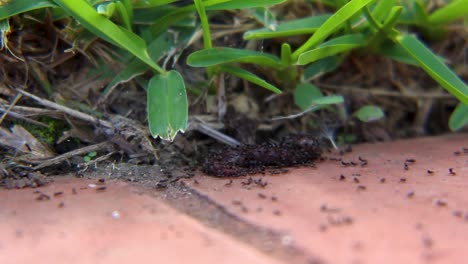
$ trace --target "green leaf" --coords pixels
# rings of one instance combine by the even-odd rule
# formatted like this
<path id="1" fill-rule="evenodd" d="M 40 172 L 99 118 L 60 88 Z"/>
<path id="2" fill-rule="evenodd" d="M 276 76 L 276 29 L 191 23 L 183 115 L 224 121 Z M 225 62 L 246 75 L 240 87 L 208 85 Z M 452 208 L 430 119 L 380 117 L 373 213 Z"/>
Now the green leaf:
<path id="1" fill-rule="evenodd" d="M 340 65 L 341 61 L 341 59 L 337 56 L 330 56 L 317 61 L 312 63 L 305 68 L 304 71 L 303 77 L 305 81 L 309 81 L 314 79 L 320 76 L 325 73 L 330 72 L 334 70 Z"/>
<path id="2" fill-rule="evenodd" d="M 110 20 L 98 14 L 94 8 L 85 0 L 53 0 L 56 3 L 75 19 L 81 23 L 84 27 L 96 35 L 120 47 L 124 48 L 150 66 L 159 73 L 165 73 L 149 56 L 147 51 L 146 44 L 139 36 L 115 24 Z"/>
<path id="3" fill-rule="evenodd" d="M 363 122 L 370 122 L 378 120 L 384 117 L 385 115 L 381 108 L 377 106 L 369 105 L 367 105 L 362 107 L 353 114 L 357 117 L 357 118 Z"/>
<path id="4" fill-rule="evenodd" d="M 318 98 L 323 97 L 323 95 L 320 90 L 319 88 L 312 84 L 308 83 L 302 83 L 297 86 L 296 87 L 294 91 L 294 101 L 297 106 L 302 110 L 305 111 L 311 106 L 312 102 Z"/>
<path id="5" fill-rule="evenodd" d="M 447 24 L 459 18 L 468 16 L 468 0 L 456 0 L 451 2 L 443 7 L 438 9 L 430 15 L 428 19 L 430 24 L 436 25 Z"/>
<path id="6" fill-rule="evenodd" d="M 302 53 L 319 44 L 334 32 L 341 28 L 346 21 L 353 16 L 359 12 L 365 6 L 370 4 L 373 0 L 351 0 L 351 1 L 334 13 L 330 18 L 326 20 L 314 34 L 301 46 L 293 53 L 293 60 L 297 60 L 297 59 Z"/>
<path id="7" fill-rule="evenodd" d="M 366 39 L 363 34 L 349 34 L 351 35 L 346 35 L 335 38 L 320 45 L 316 48 L 312 50 L 302 53 L 299 57 L 297 61 L 297 65 L 304 65 L 316 61 L 320 59 L 340 53 L 348 51 L 358 47 L 364 46 L 366 43 Z"/>
<path id="8" fill-rule="evenodd" d="M 11 0 L 6 4 L 1 4 L 0 7 L 0 20 L 2 20 L 18 14 L 34 10 L 39 9 L 50 7 L 56 7 L 58 6 L 52 2 L 54 1 L 40 0 L 33 1 L 29 0 Z"/>
<path id="9" fill-rule="evenodd" d="M 452 114 L 451 115 L 449 121 L 449 127 L 452 131 L 456 131 L 459 130 L 465 126 L 468 125 L 468 105 L 460 103 L 459 103 Z"/>
<path id="10" fill-rule="evenodd" d="M 319 106 L 336 104 L 340 104 L 344 102 L 344 98 L 342 96 L 336 95 L 328 95 L 330 96 L 326 96 L 315 98 L 317 99 L 312 100 L 312 105 L 317 105 Z"/>
<path id="11" fill-rule="evenodd" d="M 189 55 L 187 59 L 187 64 L 193 67 L 206 67 L 223 64 L 236 62 L 243 63 L 251 63 L 271 67 L 282 67 L 281 62 L 279 58 L 272 55 L 251 50 L 236 49 L 232 48 L 218 47 L 220 48 L 213 48 L 197 51 Z"/>
<path id="12" fill-rule="evenodd" d="M 102 100 L 106 98 L 113 90 L 116 86 L 122 83 L 125 83 L 131 80 L 136 77 L 141 75 L 148 71 L 150 67 L 139 60 L 133 60 L 109 82 L 104 90 L 101 94 L 101 98 Z"/>
<path id="13" fill-rule="evenodd" d="M 303 112 L 311 112 L 316 111 L 330 105 L 337 104 L 341 104 L 344 102 L 344 98 L 342 96 L 336 95 L 330 95 L 328 96 L 324 96 L 313 99 L 309 105 Z"/>
<path id="14" fill-rule="evenodd" d="M 273 92 L 278 94 L 282 92 L 281 91 L 280 89 L 270 84 L 264 80 L 250 72 L 245 70 L 238 67 L 224 65 L 219 69 L 222 71 L 238 77 L 246 80 L 253 83 L 265 88 Z"/>
<path id="15" fill-rule="evenodd" d="M 465 104 L 468 104 L 468 88 L 464 82 L 451 70 L 429 49 L 420 41 L 414 36 L 405 34 L 395 38 L 395 41 L 401 45 L 419 64 L 419 66 L 425 70 L 430 76 L 449 92 Z"/>
<path id="16" fill-rule="evenodd" d="M 184 81 L 182 77 L 177 71 L 172 70 L 164 74 L 160 74 L 153 77 L 148 84 L 147 96 L 148 119 L 150 132 L 154 138 L 159 137 L 164 140 L 172 141 L 179 131 L 184 132 L 187 126 L 188 114 L 188 107 L 186 91 Z"/>
<path id="17" fill-rule="evenodd" d="M 182 50 L 187 46 L 189 41 L 196 32 L 197 28 L 193 27 L 191 28 L 186 28 L 179 30 L 175 33 L 170 31 L 166 31 L 152 41 L 148 46 L 148 51 L 152 59 L 157 62 L 161 60 L 163 57 L 168 55 L 172 52 Z M 151 69 L 149 66 L 136 58 L 134 58 L 127 64 L 125 68 L 116 75 L 108 84 L 102 93 L 100 98 L 105 99 L 109 94 L 118 84 L 130 81 L 132 79 L 143 74 Z"/>
<path id="18" fill-rule="evenodd" d="M 245 40 L 258 39 L 262 39 L 291 36 L 305 34 L 310 34 L 316 31 L 331 15 L 325 15 L 313 16 L 305 18 L 298 19 L 282 23 L 278 25 L 274 31 L 270 28 L 265 28 L 253 30 L 248 31 L 244 33 L 243 37 Z"/>

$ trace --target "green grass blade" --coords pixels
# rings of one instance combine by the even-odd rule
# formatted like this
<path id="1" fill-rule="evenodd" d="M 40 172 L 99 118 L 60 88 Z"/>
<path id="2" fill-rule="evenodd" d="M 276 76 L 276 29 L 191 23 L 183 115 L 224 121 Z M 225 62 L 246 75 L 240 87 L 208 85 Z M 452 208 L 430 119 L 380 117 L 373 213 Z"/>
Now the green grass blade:
<path id="1" fill-rule="evenodd" d="M 468 105 L 460 103 L 459 103 L 452 114 L 451 115 L 449 121 L 449 127 L 452 131 L 456 131 L 459 130 L 465 126 L 468 125 Z"/>
<path id="2" fill-rule="evenodd" d="M 250 72 L 245 70 L 238 67 L 224 65 L 220 67 L 221 72 L 222 71 L 238 77 L 258 85 L 271 91 L 278 94 L 282 92 L 280 89 L 270 84 L 264 80 Z"/>
<path id="3" fill-rule="evenodd" d="M 443 7 L 438 9 L 434 13 L 430 14 L 428 19 L 430 24 L 436 25 L 447 24 L 459 18 L 468 16 L 468 0 L 455 0 Z"/>
<path id="4" fill-rule="evenodd" d="M 211 37 L 209 24 L 208 17 L 206 13 L 205 7 L 202 0 L 194 0 L 196 9 L 200 18 L 201 23 L 203 31 L 203 36 L 204 48 L 211 48 L 213 47 Z"/>
<path id="5" fill-rule="evenodd" d="M 41 0 L 37 1 L 25 0 L 12 0 L 5 4 L 1 4 L 0 7 L 0 20 L 2 20 L 18 14 L 30 11 L 37 9 L 40 9 L 50 7 L 57 7 L 57 6 L 53 1 Z"/>
<path id="6" fill-rule="evenodd" d="M 224 3 L 214 4 L 213 5 L 213 0 L 211 1 L 206 1 L 205 5 L 207 10 L 223 10 L 240 9 L 244 9 L 270 6 L 282 3 L 286 1 L 287 0 L 238 0 L 224 1 Z"/>
<path id="7" fill-rule="evenodd" d="M 332 15 L 306 42 L 293 53 L 293 60 L 297 60 L 297 59 L 301 54 L 309 49 L 318 45 L 334 32 L 344 25 L 347 20 L 359 12 L 363 8 L 368 5 L 375 0 L 352 0 L 345 5 Z"/>
<path id="8" fill-rule="evenodd" d="M 281 61 L 284 66 L 286 66 L 291 65 L 292 61 L 291 58 L 291 46 L 287 43 L 283 43 L 281 47 Z"/>
<path id="9" fill-rule="evenodd" d="M 245 40 L 258 39 L 262 39 L 291 36 L 305 34 L 310 34 L 316 31 L 331 15 L 322 15 L 309 17 L 290 21 L 281 23 L 277 26 L 275 30 L 269 28 L 265 28 L 253 30 L 248 31 L 244 33 L 243 37 Z"/>
<path id="10" fill-rule="evenodd" d="M 134 1 L 133 6 L 133 8 L 138 9 L 144 9 L 149 8 L 156 7 L 173 3 L 179 1 L 177 0 L 145 0 L 143 1 Z"/>
<path id="11" fill-rule="evenodd" d="M 383 23 L 387 17 L 388 17 L 389 13 L 388 11 L 392 9 L 396 4 L 397 1 L 395 0 L 387 0 L 383 1 L 379 1 L 377 2 L 375 7 L 372 11 L 372 14 L 378 22 Z"/>
<path id="12" fill-rule="evenodd" d="M 428 48 L 414 36 L 405 34 L 397 37 L 395 39 L 419 64 L 430 76 L 449 92 L 465 104 L 468 104 L 468 88 L 466 84 L 451 70 Z"/>
<path id="13" fill-rule="evenodd" d="M 147 95 L 148 120 L 150 132 L 154 138 L 159 137 L 164 140 L 172 141 L 179 131 L 184 132 L 187 126 L 188 114 L 188 107 L 186 91 L 184 81 L 181 75 L 176 71 L 171 70 L 165 74 L 160 74 L 153 77 L 148 84 Z"/>
<path id="14" fill-rule="evenodd" d="M 166 56 L 174 52 L 174 50 L 181 51 L 186 48 L 190 40 L 197 31 L 197 27 L 190 28 L 184 28 L 177 31 L 177 34 L 167 31 L 155 38 L 148 46 L 148 51 L 151 58 L 157 62 Z M 116 86 L 121 83 L 127 82 L 134 78 L 143 74 L 151 69 L 147 64 L 145 64 L 140 60 L 135 57 L 127 64 L 125 68 L 116 75 L 106 87 L 102 93 L 100 98 L 105 99 L 109 93 Z M 144 85 L 145 89 L 146 85 Z"/>
<path id="15" fill-rule="evenodd" d="M 133 60 L 121 71 L 109 82 L 104 90 L 101 94 L 101 98 L 104 99 L 108 96 L 111 91 L 118 85 L 129 81 L 136 77 L 141 75 L 148 71 L 151 67 L 139 60 Z"/>
<path id="16" fill-rule="evenodd" d="M 129 30 L 130 31 L 132 31 L 133 17 L 133 12 L 131 3 L 127 0 L 122 0 L 124 1 L 117 1 L 116 4 L 116 8 L 125 28 Z"/>
<path id="17" fill-rule="evenodd" d="M 246 50 L 230 48 L 218 47 L 220 48 L 214 48 L 197 51 L 189 55 L 187 59 L 187 64 L 193 67 L 206 67 L 223 64 L 236 62 L 243 63 L 251 63 L 271 67 L 282 67 L 281 60 L 277 57 L 272 55 L 251 50 Z"/>
<path id="18" fill-rule="evenodd" d="M 96 35 L 116 45 L 125 49 L 160 73 L 164 73 L 164 70 L 159 67 L 149 56 L 147 51 L 146 44 L 139 36 L 115 24 L 108 19 L 98 14 L 94 8 L 85 0 L 53 0 L 75 19 L 81 23 L 84 27 Z"/>
<path id="19" fill-rule="evenodd" d="M 315 49 L 302 53 L 299 57 L 297 61 L 297 65 L 303 65 L 308 64 L 329 56 L 344 52 L 349 51 L 358 47 L 363 47 L 366 43 L 366 37 L 362 34 L 349 34 L 351 35 L 346 35 L 335 38 L 320 45 Z"/>

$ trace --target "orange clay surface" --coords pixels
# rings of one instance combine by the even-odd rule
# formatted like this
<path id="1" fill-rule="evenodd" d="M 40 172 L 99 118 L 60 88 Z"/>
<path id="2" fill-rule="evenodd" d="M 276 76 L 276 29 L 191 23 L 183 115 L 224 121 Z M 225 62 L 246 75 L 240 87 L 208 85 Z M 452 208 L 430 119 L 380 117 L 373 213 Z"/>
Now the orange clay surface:
<path id="1" fill-rule="evenodd" d="M 352 152 L 343 155 L 325 154 L 328 159 L 316 162 L 316 167 L 291 167 L 287 173 L 273 174 L 267 173 L 235 178 L 215 178 L 198 173 L 194 178 L 181 180 L 178 189 L 158 190 L 107 178 L 104 191 L 88 185 L 97 183 L 96 179 L 79 179 L 71 177 L 58 177 L 46 186 L 35 189 L 10 190 L 0 189 L 0 264 L 32 263 L 277 263 L 464 263 L 468 258 L 468 154 L 453 154 L 468 147 L 468 135 L 462 134 L 355 146 Z"/>

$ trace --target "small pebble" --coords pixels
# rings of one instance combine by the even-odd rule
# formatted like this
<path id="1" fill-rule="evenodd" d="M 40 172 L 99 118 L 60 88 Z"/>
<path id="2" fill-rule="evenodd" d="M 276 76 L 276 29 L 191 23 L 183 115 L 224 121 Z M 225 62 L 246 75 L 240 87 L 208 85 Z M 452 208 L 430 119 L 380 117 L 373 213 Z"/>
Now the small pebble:
<path id="1" fill-rule="evenodd" d="M 116 210 L 112 212 L 111 215 L 113 219 L 119 219 L 121 216 L 120 212 Z"/>

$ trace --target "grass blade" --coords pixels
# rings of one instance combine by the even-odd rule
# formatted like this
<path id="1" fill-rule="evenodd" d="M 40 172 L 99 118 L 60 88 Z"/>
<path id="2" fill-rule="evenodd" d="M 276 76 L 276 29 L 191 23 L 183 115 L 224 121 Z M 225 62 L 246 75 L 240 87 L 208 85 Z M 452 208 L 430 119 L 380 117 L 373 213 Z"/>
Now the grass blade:
<path id="1" fill-rule="evenodd" d="M 218 47 L 220 48 L 214 48 L 197 51 L 189 55 L 187 59 L 187 64 L 193 67 L 206 67 L 223 64 L 236 62 L 243 63 L 252 63 L 265 66 L 274 67 L 281 67 L 281 60 L 277 57 L 272 55 L 251 50 L 246 50 L 230 48 Z"/>
<path id="2" fill-rule="evenodd" d="M 212 1 L 206 1 L 205 5 L 207 10 L 221 10 L 240 9 L 244 9 L 260 7 L 270 6 L 285 2 L 287 0 L 233 0 L 229 1 L 224 1 L 224 3 L 215 4 L 209 3 Z"/>
<path id="3" fill-rule="evenodd" d="M 37 9 L 40 9 L 50 7 L 57 7 L 57 5 L 52 1 L 43 0 L 41 1 L 19 0 L 13 0 L 11 1 L 10 1 L 6 4 L 0 4 L 0 20 L 2 20 L 18 14 L 30 11 Z"/>
<path id="4" fill-rule="evenodd" d="M 98 14 L 94 8 L 85 0 L 53 0 L 56 3 L 75 19 L 81 23 L 84 27 L 96 35 L 115 45 L 116 45 L 125 49 L 160 73 L 164 73 L 164 70 L 159 67 L 149 56 L 147 51 L 146 44 L 139 36 L 115 24 L 110 20 Z"/>
<path id="5" fill-rule="evenodd" d="M 346 35 L 335 38 L 320 45 L 315 49 L 302 53 L 299 57 L 297 61 L 297 65 L 303 65 L 311 63 L 326 57 L 351 50 L 355 48 L 364 46 L 366 43 L 366 37 L 362 34 L 349 34 L 351 35 Z"/>
<path id="6" fill-rule="evenodd" d="M 282 92 L 281 90 L 274 86 L 270 84 L 264 80 L 250 72 L 245 70 L 238 67 L 229 66 L 225 65 L 227 66 L 221 66 L 222 71 L 238 77 L 246 80 L 253 83 L 265 88 L 273 92 L 278 94 Z"/>
<path id="7" fill-rule="evenodd" d="M 435 12 L 430 15 L 428 19 L 431 24 L 437 25 L 446 24 L 451 22 L 459 18 L 468 16 L 468 0 L 456 0 L 451 2 L 445 6 L 436 10 Z"/>
<path id="8" fill-rule="evenodd" d="M 428 74 L 449 92 L 465 104 L 468 104 L 468 88 L 464 82 L 451 70 L 428 48 L 414 36 L 405 34 L 406 35 L 400 35 L 394 39 L 411 55 Z"/>
<path id="9" fill-rule="evenodd" d="M 296 60 L 302 53 L 319 44 L 324 40 L 330 35 L 338 29 L 350 18 L 359 12 L 363 8 L 375 0 L 352 0 L 345 5 L 332 15 L 306 42 L 293 53 L 293 59 Z"/>
<path id="10" fill-rule="evenodd" d="M 294 20 L 282 23 L 278 25 L 274 31 L 269 28 L 265 28 L 253 30 L 248 31 L 244 33 L 243 37 L 245 40 L 258 39 L 262 39 L 291 36 L 303 34 L 310 34 L 316 31 L 331 15 L 322 15 L 318 16 L 315 16 Z"/>
<path id="11" fill-rule="evenodd" d="M 459 130 L 465 126 L 468 125 L 468 105 L 460 103 L 459 103 L 452 114 L 451 115 L 449 121 L 449 127 L 452 131 L 456 131 Z"/>

